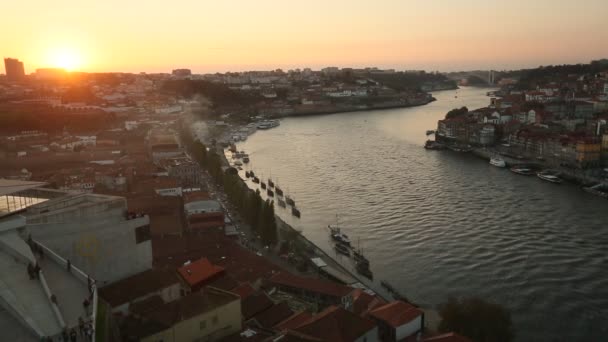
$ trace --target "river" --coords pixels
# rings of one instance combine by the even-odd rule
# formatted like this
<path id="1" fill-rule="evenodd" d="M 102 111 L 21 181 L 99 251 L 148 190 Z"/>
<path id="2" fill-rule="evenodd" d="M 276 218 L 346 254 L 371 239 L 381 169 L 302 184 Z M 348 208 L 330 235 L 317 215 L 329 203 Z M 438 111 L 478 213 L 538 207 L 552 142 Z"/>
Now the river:
<path id="1" fill-rule="evenodd" d="M 280 216 L 331 255 L 335 255 L 325 226 L 336 223 L 336 213 L 343 229 L 370 260 L 375 281 L 366 283 L 378 291 L 380 280 L 387 280 L 408 298 L 425 306 L 435 307 L 449 296 L 476 296 L 502 304 L 512 311 L 517 341 L 605 341 L 608 328 L 608 202 L 585 192 L 573 185 L 556 185 L 493 167 L 481 159 L 449 151 L 428 151 L 423 148 L 426 129 L 435 129 L 438 121 L 452 108 L 466 106 L 472 109 L 488 105 L 487 89 L 463 88 L 458 90 L 435 92 L 436 102 L 418 107 L 282 119 L 280 127 L 255 133 L 237 147 L 250 153 L 251 163 L 247 166 L 266 179 L 270 176 L 293 197 L 302 213 L 301 219 L 292 218 L 290 211 L 277 207 Z M 336 256 L 339 261 L 350 266 L 348 258 Z"/>

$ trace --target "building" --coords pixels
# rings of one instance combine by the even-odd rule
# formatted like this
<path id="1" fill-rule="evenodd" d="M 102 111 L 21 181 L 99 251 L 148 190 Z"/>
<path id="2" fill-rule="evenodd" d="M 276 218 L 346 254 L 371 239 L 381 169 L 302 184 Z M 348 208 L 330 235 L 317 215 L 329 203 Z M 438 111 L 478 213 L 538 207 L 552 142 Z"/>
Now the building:
<path id="1" fill-rule="evenodd" d="M 104 285 L 149 269 L 152 265 L 152 252 L 149 227 L 149 217 L 145 215 L 127 216 L 127 200 L 121 197 L 95 194 L 63 194 L 63 195 L 28 207 L 24 214 L 27 219 L 27 228 L 33 239 L 45 245 L 97 280 L 98 284 Z"/>
<path id="2" fill-rule="evenodd" d="M 168 133 L 151 130 L 147 138 L 147 147 L 152 159 L 155 163 L 162 159 L 167 158 L 171 158 L 178 157 L 183 154 L 183 152 L 175 132 L 170 132 Z"/>
<path id="3" fill-rule="evenodd" d="M 36 69 L 35 76 L 37 79 L 42 80 L 57 80 L 65 78 L 67 74 L 66 70 L 59 68 L 39 68 L 41 69 Z"/>
<path id="4" fill-rule="evenodd" d="M 207 230 L 215 228 L 220 229 L 224 229 L 226 224 L 225 220 L 225 216 L 221 205 L 218 201 L 212 200 L 197 199 L 195 196 L 191 199 L 185 199 L 184 210 L 187 222 L 187 230 L 195 232 L 203 232 Z"/>
<path id="5" fill-rule="evenodd" d="M 424 326 L 424 312 L 411 304 L 401 301 L 396 301 L 384 305 L 373 310 L 369 314 L 370 318 L 374 319 L 378 326 L 379 336 L 381 341 L 392 342 L 397 342 L 422 331 Z"/>
<path id="6" fill-rule="evenodd" d="M 199 164 L 193 161 L 189 158 L 185 156 L 165 159 L 159 161 L 159 165 L 166 170 L 169 176 L 178 180 L 182 187 L 200 186 L 201 182 L 201 170 Z"/>
<path id="7" fill-rule="evenodd" d="M 181 279 L 187 288 L 192 292 L 198 291 L 208 284 L 224 275 L 224 268 L 213 264 L 206 258 L 202 258 L 196 261 L 188 263 L 178 269 L 177 271 Z"/>
<path id="8" fill-rule="evenodd" d="M 371 342 L 378 341 L 378 329 L 373 321 L 359 316 L 338 306 L 330 306 L 293 330 L 311 337 L 319 339 L 323 341 L 342 342 Z"/>
<path id="9" fill-rule="evenodd" d="M 18 81 L 24 79 L 25 75 L 23 62 L 22 62 L 17 59 L 9 58 L 5 58 L 4 61 L 5 66 L 6 76 L 9 81 Z"/>
<path id="10" fill-rule="evenodd" d="M 176 300 L 184 295 L 178 275 L 173 271 L 157 269 L 150 269 L 110 284 L 99 289 L 99 295 L 112 309 L 113 313 L 120 312 L 126 315 L 130 310 L 130 305 L 143 301 L 154 296 L 159 296 L 164 302 L 168 302 Z"/>
<path id="11" fill-rule="evenodd" d="M 577 163 L 580 168 L 586 168 L 599 167 L 601 163 L 601 142 L 599 139 L 591 138 L 581 139 L 576 142 L 576 159 Z"/>
<path id="12" fill-rule="evenodd" d="M 65 329 L 78 328 L 79 317 L 92 321 L 95 327 L 99 318 L 96 314 L 97 288 L 92 276 L 77 265 L 70 263 L 66 257 L 46 243 L 40 241 L 37 236 L 31 234 L 27 216 L 31 207 L 40 204 L 53 202 L 66 196 L 64 192 L 42 188 L 45 183 L 35 182 L 13 181 L 0 179 L 0 273 L 2 277 L 0 295 L 0 339 L 4 341 L 19 341 L 23 342 L 38 341 L 49 337 L 56 341 L 60 340 L 61 333 Z M 58 229 L 48 224 L 49 235 L 54 235 Z M 64 201 L 64 209 L 69 212 L 71 204 Z M 89 300 L 90 305 L 83 310 L 84 300 Z"/>
<path id="13" fill-rule="evenodd" d="M 165 303 L 158 302 L 145 309 L 127 317 L 120 323 L 122 339 L 126 341 L 159 342 L 204 341 L 216 341 L 242 330 L 240 299 L 238 295 L 211 287 L 207 287 L 204 291 L 196 292 L 173 301 Z"/>
<path id="14" fill-rule="evenodd" d="M 172 70 L 172 74 L 173 76 L 184 77 L 191 76 L 192 74 L 190 69 L 187 69 L 184 68 L 180 69 L 174 69 Z"/>
<path id="15" fill-rule="evenodd" d="M 302 300 L 316 304 L 320 308 L 324 308 L 333 305 L 338 305 L 351 311 L 353 300 L 353 288 L 330 281 L 314 278 L 303 277 L 283 272 L 276 274 L 269 279 L 269 286 L 274 287 L 278 290 L 284 292 L 300 297 Z"/>

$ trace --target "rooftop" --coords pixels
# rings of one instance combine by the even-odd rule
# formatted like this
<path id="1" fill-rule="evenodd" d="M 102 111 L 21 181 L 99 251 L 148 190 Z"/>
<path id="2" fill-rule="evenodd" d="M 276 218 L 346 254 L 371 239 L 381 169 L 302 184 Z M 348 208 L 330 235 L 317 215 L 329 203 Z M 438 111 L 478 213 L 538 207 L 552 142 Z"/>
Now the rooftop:
<path id="1" fill-rule="evenodd" d="M 289 307 L 286 303 L 282 302 L 283 303 L 276 304 L 256 315 L 252 318 L 263 328 L 270 329 L 284 320 L 292 316 L 294 313 Z"/>
<path id="2" fill-rule="evenodd" d="M 178 272 L 185 281 L 192 287 L 200 284 L 206 281 L 223 272 L 224 272 L 224 268 L 214 265 L 206 258 L 201 259 L 190 263 L 183 266 L 178 269 Z"/>
<path id="3" fill-rule="evenodd" d="M 408 303 L 401 301 L 395 301 L 390 303 L 389 303 L 375 309 L 370 312 L 370 316 L 385 322 L 392 327 L 397 328 L 407 323 L 424 314 L 423 311 Z"/>
<path id="4" fill-rule="evenodd" d="M 447 333 L 427 338 L 426 338 L 422 341 L 426 342 L 473 342 L 469 338 L 453 332 L 449 332 L 451 333 Z"/>
<path id="5" fill-rule="evenodd" d="M 274 305 L 273 301 L 262 291 L 260 291 L 251 295 L 241 301 L 242 313 L 245 320 L 247 320 L 269 308 Z"/>
<path id="6" fill-rule="evenodd" d="M 207 287 L 202 291 L 195 292 L 171 302 L 169 302 L 149 312 L 145 316 L 148 318 L 164 325 L 171 326 L 178 322 L 187 320 L 203 313 L 211 311 L 235 301 L 241 300 L 237 295 L 211 287 Z"/>
<path id="7" fill-rule="evenodd" d="M 359 316 L 340 307 L 335 306 L 331 306 L 320 313 L 314 316 L 307 322 L 293 330 L 326 341 L 339 342 L 354 341 L 376 327 L 376 325 L 370 320 Z"/>
<path id="8" fill-rule="evenodd" d="M 303 311 L 296 313 L 276 325 L 275 324 L 275 329 L 281 331 L 285 330 L 294 329 L 307 322 L 312 318 L 312 314 L 307 311 Z"/>
<path id="9" fill-rule="evenodd" d="M 303 277 L 284 272 L 276 274 L 270 278 L 270 283 L 289 287 L 303 289 L 314 292 L 336 297 L 342 297 L 347 295 L 353 291 L 353 288 L 330 281 L 320 279 Z"/>
<path id="10" fill-rule="evenodd" d="M 177 275 L 172 271 L 156 269 L 151 269 L 118 281 L 106 286 L 102 287 L 99 291 L 100 296 L 105 300 L 113 307 L 127 303 L 136 299 L 170 286 L 179 282 Z"/>

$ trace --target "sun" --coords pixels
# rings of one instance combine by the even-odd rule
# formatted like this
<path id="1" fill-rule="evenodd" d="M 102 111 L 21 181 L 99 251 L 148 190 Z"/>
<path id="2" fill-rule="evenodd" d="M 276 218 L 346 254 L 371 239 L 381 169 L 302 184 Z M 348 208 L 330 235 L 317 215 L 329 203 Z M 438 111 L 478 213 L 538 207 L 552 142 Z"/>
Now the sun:
<path id="1" fill-rule="evenodd" d="M 50 62 L 53 67 L 61 68 L 70 71 L 72 71 L 82 66 L 82 59 L 80 55 L 76 50 L 68 48 L 59 48 L 54 50 L 50 54 Z"/>

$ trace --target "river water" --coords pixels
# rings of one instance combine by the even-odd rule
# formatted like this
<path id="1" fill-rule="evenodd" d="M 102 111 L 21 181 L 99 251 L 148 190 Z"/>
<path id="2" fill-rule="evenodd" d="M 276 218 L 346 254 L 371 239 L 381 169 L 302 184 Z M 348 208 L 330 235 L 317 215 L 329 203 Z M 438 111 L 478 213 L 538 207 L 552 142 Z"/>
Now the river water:
<path id="1" fill-rule="evenodd" d="M 463 88 L 458 90 L 436 92 L 436 102 L 420 107 L 282 119 L 278 128 L 257 132 L 237 147 L 249 153 L 252 161 L 248 166 L 266 179 L 270 176 L 293 197 L 302 213 L 302 219 L 292 217 L 289 210 L 276 207 L 280 216 L 331 255 L 335 255 L 325 227 L 335 223 L 339 213 L 339 224 L 355 243 L 359 244 L 370 261 L 375 280 L 366 284 L 380 291 L 380 280 L 387 280 L 409 299 L 432 308 L 450 296 L 477 296 L 502 304 L 511 310 L 518 341 L 606 341 L 608 329 L 608 202 L 567 184 L 556 185 L 493 167 L 481 159 L 449 151 L 428 151 L 423 148 L 426 129 L 435 129 L 438 121 L 452 108 L 466 106 L 472 109 L 488 105 L 487 89 Z M 350 268 L 352 263 L 346 257 L 335 257 Z"/>

